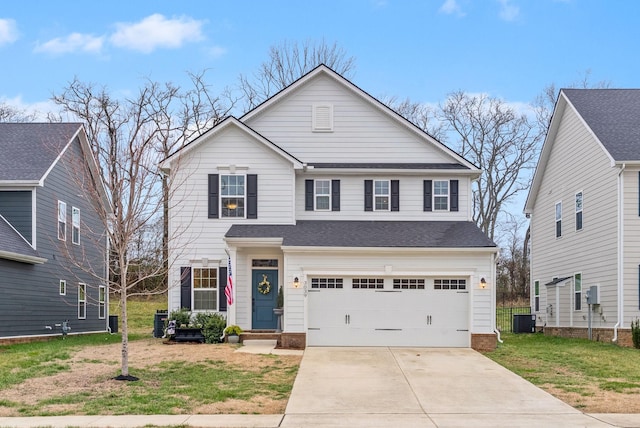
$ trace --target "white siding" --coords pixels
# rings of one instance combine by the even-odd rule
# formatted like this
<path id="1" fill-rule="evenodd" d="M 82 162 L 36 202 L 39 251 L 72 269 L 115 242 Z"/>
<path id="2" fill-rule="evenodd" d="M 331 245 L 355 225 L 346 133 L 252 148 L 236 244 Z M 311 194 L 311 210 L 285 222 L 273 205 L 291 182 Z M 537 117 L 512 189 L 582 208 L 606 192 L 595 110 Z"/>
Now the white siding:
<path id="1" fill-rule="evenodd" d="M 179 305 L 180 289 L 179 266 L 192 266 L 203 258 L 208 258 L 210 265 L 226 266 L 227 259 L 223 237 L 233 223 L 272 224 L 293 224 L 293 199 L 294 175 L 292 165 L 272 150 L 251 138 L 247 134 L 235 127 L 230 127 L 216 137 L 215 144 L 203 144 L 196 150 L 179 160 L 177 169 L 172 174 L 173 185 L 177 185 L 170 196 L 170 241 L 169 309 L 176 309 Z M 208 174 L 222 174 L 229 173 L 229 169 L 219 169 L 219 166 L 235 165 L 247 169 L 236 169 L 236 173 L 258 174 L 258 219 L 228 219 L 224 218 L 208 219 Z"/>
<path id="2" fill-rule="evenodd" d="M 624 186 L 624 229 L 623 233 L 624 251 L 624 327 L 629 327 L 631 322 L 640 317 L 640 298 L 639 294 L 640 284 L 640 192 L 639 170 L 637 168 L 627 168 L 623 174 Z"/>
<path id="3" fill-rule="evenodd" d="M 572 108 L 567 107 L 561 121 L 535 202 L 531 220 L 531 285 L 533 290 L 533 281 L 539 280 L 541 303 L 538 315 L 541 324 L 555 325 L 555 316 L 560 316 L 560 326 L 587 326 L 587 308 L 584 291 L 591 285 L 601 284 L 602 315 L 593 320 L 593 327 L 614 326 L 617 314 L 616 300 L 617 262 L 617 168 L 612 168 L 608 157 L 582 123 Z M 556 299 L 556 288 L 544 286 L 555 277 L 573 276 L 577 272 L 582 272 L 582 311 L 573 311 L 573 282 L 559 289 L 559 308 Z M 583 191 L 583 230 L 575 231 L 575 193 Z M 562 238 L 555 238 L 555 203 L 562 201 Z M 550 321 L 545 309 L 549 303 L 553 305 L 554 318 Z"/>
<path id="4" fill-rule="evenodd" d="M 274 105 L 268 110 L 248 121 L 248 125 L 287 151 L 308 163 L 319 162 L 394 162 L 449 163 L 454 162 L 453 157 L 441 150 L 436 148 L 440 143 L 429 144 L 417 135 L 391 119 L 387 113 L 373 106 L 329 77 L 325 76 L 318 76 L 289 96 L 286 101 Z M 312 132 L 312 106 L 318 103 L 333 105 L 334 123 L 333 132 Z"/>

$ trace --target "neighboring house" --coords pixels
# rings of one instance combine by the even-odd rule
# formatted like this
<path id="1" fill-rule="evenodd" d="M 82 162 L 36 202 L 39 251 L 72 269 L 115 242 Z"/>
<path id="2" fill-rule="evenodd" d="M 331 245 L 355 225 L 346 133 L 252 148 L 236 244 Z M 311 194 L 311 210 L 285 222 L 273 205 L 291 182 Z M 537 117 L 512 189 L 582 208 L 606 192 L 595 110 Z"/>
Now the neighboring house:
<path id="1" fill-rule="evenodd" d="M 62 325 L 66 320 L 71 328 L 69 334 L 104 331 L 108 328 L 108 291 L 105 281 L 99 278 L 106 278 L 105 251 L 107 247 L 103 224 L 97 216 L 90 199 L 95 195 L 89 183 L 100 183 L 83 126 L 77 123 L 0 123 L 0 233 L 0 340 L 20 340 L 32 337 L 62 334 Z"/>
<path id="2" fill-rule="evenodd" d="M 326 66 L 319 66 L 244 116 L 228 118 L 165 160 L 161 167 L 171 176 L 169 310 L 185 307 L 194 311 L 217 311 L 226 313 L 227 321 L 248 330 L 275 330 L 278 322 L 273 312 L 279 286 L 284 289 L 284 316 L 282 340 L 283 346 L 429 346 L 495 348 L 495 265 L 498 247 L 472 223 L 472 183 L 482 171 Z M 234 301 L 228 306 L 225 294 L 229 258 L 232 271 Z"/>
<path id="3" fill-rule="evenodd" d="M 550 333 L 587 337 L 590 319 L 593 339 L 618 341 L 622 344 L 630 344 L 629 324 L 640 315 L 640 185 L 640 89 L 561 89 L 525 207 L 525 213 L 530 217 L 531 237 L 531 304 L 539 326 L 545 326 Z M 586 299 L 587 291 L 591 292 L 593 285 L 593 290 L 591 307 Z"/>

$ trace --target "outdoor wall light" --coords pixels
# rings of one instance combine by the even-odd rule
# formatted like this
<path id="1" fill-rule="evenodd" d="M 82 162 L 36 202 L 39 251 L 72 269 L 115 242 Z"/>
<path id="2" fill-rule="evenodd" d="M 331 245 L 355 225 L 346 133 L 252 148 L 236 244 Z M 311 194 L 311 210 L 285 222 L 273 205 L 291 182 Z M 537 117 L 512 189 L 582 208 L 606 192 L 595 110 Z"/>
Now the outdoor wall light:
<path id="1" fill-rule="evenodd" d="M 295 288 L 299 288 L 300 286 L 300 282 L 298 277 L 295 277 L 293 281 L 293 287 Z"/>
<path id="2" fill-rule="evenodd" d="M 481 277 L 480 284 L 480 289 L 485 289 L 487 287 L 487 283 L 484 277 L 482 279 Z"/>

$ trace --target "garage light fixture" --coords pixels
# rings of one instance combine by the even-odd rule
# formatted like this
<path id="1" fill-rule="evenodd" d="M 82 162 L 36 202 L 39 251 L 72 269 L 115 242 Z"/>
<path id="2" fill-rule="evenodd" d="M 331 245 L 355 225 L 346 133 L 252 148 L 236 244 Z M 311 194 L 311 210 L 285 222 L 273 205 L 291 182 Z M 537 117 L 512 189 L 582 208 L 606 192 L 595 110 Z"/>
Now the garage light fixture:
<path id="1" fill-rule="evenodd" d="M 487 288 L 487 283 L 484 277 L 482 279 L 481 277 L 480 284 L 480 289 L 484 289 Z"/>
<path id="2" fill-rule="evenodd" d="M 295 277 L 293 281 L 293 287 L 295 288 L 299 288 L 300 286 L 300 282 L 298 277 Z"/>

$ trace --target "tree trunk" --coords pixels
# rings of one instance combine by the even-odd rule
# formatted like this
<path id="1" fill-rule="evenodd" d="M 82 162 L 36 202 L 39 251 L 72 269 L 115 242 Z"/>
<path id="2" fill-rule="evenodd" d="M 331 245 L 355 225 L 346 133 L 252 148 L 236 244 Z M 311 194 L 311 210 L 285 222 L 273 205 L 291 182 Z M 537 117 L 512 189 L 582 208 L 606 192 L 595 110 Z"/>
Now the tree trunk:
<path id="1" fill-rule="evenodd" d="M 128 356 L 128 329 L 127 306 L 127 291 L 126 287 L 122 287 L 120 291 L 121 301 L 121 314 L 122 320 L 121 324 L 122 328 L 122 339 L 121 341 L 122 345 L 121 372 L 121 377 L 129 377 Z"/>

